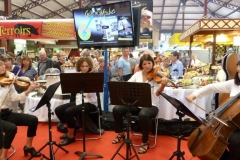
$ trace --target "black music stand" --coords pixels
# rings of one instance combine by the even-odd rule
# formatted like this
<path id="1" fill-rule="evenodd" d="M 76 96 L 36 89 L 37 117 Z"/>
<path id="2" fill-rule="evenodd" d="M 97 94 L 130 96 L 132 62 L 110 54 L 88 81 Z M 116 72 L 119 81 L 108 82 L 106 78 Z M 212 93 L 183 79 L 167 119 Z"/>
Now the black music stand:
<path id="1" fill-rule="evenodd" d="M 52 130 L 51 119 L 51 115 L 54 113 L 51 110 L 51 106 L 50 101 L 52 98 L 55 92 L 59 86 L 60 84 L 60 82 L 56 82 L 48 87 L 41 99 L 36 107 L 31 108 L 30 111 L 34 112 L 46 104 L 46 105 L 48 109 L 48 118 L 49 136 L 49 141 L 42 147 L 40 149 L 38 152 L 39 152 L 45 148 L 45 147 L 49 145 L 50 153 L 50 158 L 47 157 L 43 154 L 41 154 L 43 158 L 45 158 L 49 160 L 55 160 L 53 149 L 53 145 L 55 145 L 67 153 L 69 152 L 63 148 L 54 141 L 52 141 Z M 34 157 L 32 156 L 31 156 L 30 160 Z"/>
<path id="2" fill-rule="evenodd" d="M 60 79 L 62 91 L 62 93 L 80 93 L 82 96 L 82 105 L 83 103 L 82 110 L 82 119 L 83 139 L 83 152 L 79 151 L 76 151 L 75 154 L 77 154 L 81 156 L 80 159 L 81 160 L 86 156 L 94 156 L 99 158 L 103 158 L 103 156 L 97 154 L 87 153 L 86 154 L 85 137 L 85 119 L 84 100 L 84 93 L 90 93 L 99 92 L 103 92 L 103 83 L 104 73 L 60 73 Z"/>
<path id="3" fill-rule="evenodd" d="M 161 93 L 162 96 L 174 106 L 177 110 L 176 114 L 179 116 L 178 123 L 178 134 L 177 151 L 173 152 L 173 153 L 169 160 L 171 160 L 175 157 L 173 156 L 177 156 L 177 160 L 180 160 L 182 158 L 184 160 L 184 156 L 185 152 L 180 150 L 181 145 L 181 141 L 183 138 L 184 137 L 181 132 L 182 130 L 182 116 L 183 118 L 186 114 L 187 115 L 195 120 L 200 123 L 202 123 L 202 120 L 190 111 L 182 102 L 177 99 L 170 96 L 164 93 Z"/>
<path id="4" fill-rule="evenodd" d="M 120 155 L 123 159 L 127 160 L 131 159 L 136 156 L 137 159 L 140 160 L 136 151 L 129 137 L 130 117 L 130 107 L 152 107 L 151 92 L 151 86 L 147 83 L 126 82 L 108 82 L 108 84 L 110 96 L 111 105 L 120 105 L 125 106 L 128 108 L 127 117 L 127 136 L 126 138 L 114 154 L 111 160 L 113 160 L 116 155 Z M 127 145 L 126 150 L 126 158 L 123 157 L 119 152 L 121 148 L 122 148 L 125 143 Z M 135 154 L 131 157 L 128 156 L 131 155 L 131 150 L 131 146 Z"/>

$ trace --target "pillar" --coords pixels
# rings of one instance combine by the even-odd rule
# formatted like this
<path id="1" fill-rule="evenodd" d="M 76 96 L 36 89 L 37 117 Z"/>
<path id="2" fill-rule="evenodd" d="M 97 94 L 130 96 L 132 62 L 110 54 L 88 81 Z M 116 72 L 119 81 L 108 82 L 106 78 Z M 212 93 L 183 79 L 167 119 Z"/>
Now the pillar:
<path id="1" fill-rule="evenodd" d="M 159 30 L 155 30 L 154 28 L 153 32 L 152 36 L 153 34 L 153 48 L 158 48 L 159 46 L 160 32 Z"/>

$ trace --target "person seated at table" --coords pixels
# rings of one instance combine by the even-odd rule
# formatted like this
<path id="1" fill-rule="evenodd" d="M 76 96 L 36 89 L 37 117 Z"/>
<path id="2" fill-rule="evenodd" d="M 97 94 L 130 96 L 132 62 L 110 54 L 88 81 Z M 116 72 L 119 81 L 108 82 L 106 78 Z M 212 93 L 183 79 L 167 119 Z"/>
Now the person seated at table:
<path id="1" fill-rule="evenodd" d="M 160 66 L 161 66 L 161 68 L 163 72 L 167 72 L 169 75 L 170 71 L 170 65 L 169 67 L 170 63 L 170 59 L 168 57 L 164 57 L 166 58 L 163 58 L 163 60 Z"/>
<path id="2" fill-rule="evenodd" d="M 235 75 L 235 78 L 227 81 L 216 83 L 209 84 L 195 91 L 186 97 L 187 101 L 191 103 L 194 99 L 199 98 L 201 98 L 207 95 L 214 93 L 230 93 L 230 97 L 234 97 L 235 96 L 239 93 L 240 87 L 240 61 L 238 61 L 237 66 L 237 71 Z M 220 159 L 221 160 L 239 160 L 240 158 L 240 151 L 239 153 L 240 147 L 240 130 L 239 128 L 233 132 L 229 137 L 228 140 L 227 138 L 229 145 L 228 143 L 229 156 L 227 152 L 227 150 Z M 237 113 L 232 113 L 233 115 Z"/>
<path id="3" fill-rule="evenodd" d="M 194 68 L 195 67 L 199 67 L 199 66 L 201 62 L 197 57 L 195 54 L 193 55 L 192 56 L 191 66 Z"/>
<path id="4" fill-rule="evenodd" d="M 21 65 L 21 71 L 23 72 L 24 76 L 28 77 L 31 81 L 37 80 L 38 76 L 37 71 L 33 66 L 32 68 L 32 63 L 31 59 L 27 56 L 23 56 L 22 58 Z"/>
<path id="5" fill-rule="evenodd" d="M 1 109 L 1 117 L 2 129 L 4 133 L 3 141 L 3 145 L 1 144 L 0 143 L 1 148 L 0 153 L 0 159 L 4 159 L 5 160 L 7 157 L 8 150 L 10 147 L 17 131 L 17 127 L 15 126 L 28 126 L 27 137 L 25 146 L 23 147 L 24 155 L 27 156 L 29 152 L 33 157 L 40 157 L 40 153 L 36 152 L 36 151 L 32 145 L 33 139 L 35 135 L 36 137 L 36 132 L 38 124 L 38 118 L 35 116 L 21 113 L 17 113 L 13 112 L 9 109 L 12 103 L 10 102 L 15 101 L 25 101 L 29 93 L 39 86 L 36 82 L 30 82 L 30 84 L 27 90 L 19 94 L 12 85 L 5 85 L 1 84 L 0 87 L 0 98 L 1 96 L 0 104 L 2 104 Z M 14 74 L 10 72 L 6 72 L 5 63 L 5 58 L 2 56 L 0 56 L 0 76 L 5 77 L 7 73 L 10 79 L 14 78 Z M 3 102 L 4 98 L 5 100 L 4 104 Z"/>
<path id="6" fill-rule="evenodd" d="M 162 78 L 161 85 L 157 84 L 154 80 L 148 80 L 147 78 L 147 74 L 153 70 L 154 65 L 154 61 L 152 57 L 148 54 L 146 54 L 142 56 L 140 60 L 139 67 L 141 71 L 135 73 L 128 81 L 129 82 L 140 82 L 149 83 L 152 87 L 151 86 L 152 98 L 152 106 L 148 108 L 134 107 L 130 107 L 130 112 L 134 115 L 138 115 L 140 128 L 143 136 L 142 137 L 142 143 L 140 148 L 139 149 L 138 153 L 141 154 L 146 153 L 149 147 L 148 136 L 148 129 L 151 123 L 151 118 L 155 118 L 158 113 L 158 98 L 157 98 L 164 89 L 167 83 L 165 78 Z M 126 106 L 120 106 L 118 105 L 113 108 L 113 115 L 115 122 L 115 131 L 118 135 L 117 136 L 111 143 L 115 144 L 119 143 L 122 138 L 124 141 L 125 135 L 125 134 L 123 130 L 123 118 L 126 114 L 128 110 Z"/>
<path id="7" fill-rule="evenodd" d="M 68 132 L 62 136 L 61 135 L 60 139 L 64 139 L 63 141 L 59 143 L 59 145 L 64 146 L 72 143 L 75 142 L 75 138 L 74 131 L 76 127 L 76 117 L 78 117 L 78 121 L 81 125 L 82 115 L 82 108 L 83 106 L 82 101 L 82 97 L 79 93 L 74 97 L 76 98 L 74 102 L 72 102 L 58 106 L 59 107 L 55 108 L 55 113 L 61 123 L 67 123 Z M 92 112 L 97 110 L 97 98 L 96 93 L 88 93 L 84 94 L 84 106 L 86 115 L 85 118 L 85 124 L 86 128 L 87 128 L 93 132 L 97 133 L 98 129 L 94 123 L 88 115 L 88 113 Z M 82 73 L 88 73 L 92 71 L 93 67 L 93 63 L 91 58 L 89 57 L 82 57 L 77 61 L 76 66 L 76 71 Z"/>

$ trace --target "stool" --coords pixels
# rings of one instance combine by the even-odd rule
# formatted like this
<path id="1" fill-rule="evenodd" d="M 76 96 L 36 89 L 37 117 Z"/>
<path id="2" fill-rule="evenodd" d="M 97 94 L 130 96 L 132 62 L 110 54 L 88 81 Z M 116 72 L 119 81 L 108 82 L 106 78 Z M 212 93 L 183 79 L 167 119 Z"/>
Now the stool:
<path id="1" fill-rule="evenodd" d="M 154 138 L 154 143 L 151 147 L 151 145 L 148 147 L 153 148 L 156 146 L 157 142 L 157 136 L 158 122 L 158 116 L 157 114 L 155 118 L 154 116 L 155 127 L 155 131 L 154 135 L 149 135 L 150 138 Z M 134 131 L 130 128 L 132 135 L 137 136 L 142 136 L 142 134 L 138 133 L 134 133 Z M 133 118 L 137 120 L 138 118 L 138 116 L 133 116 L 132 114 L 131 119 Z M 141 146 L 141 144 L 132 144 L 135 146 Z"/>

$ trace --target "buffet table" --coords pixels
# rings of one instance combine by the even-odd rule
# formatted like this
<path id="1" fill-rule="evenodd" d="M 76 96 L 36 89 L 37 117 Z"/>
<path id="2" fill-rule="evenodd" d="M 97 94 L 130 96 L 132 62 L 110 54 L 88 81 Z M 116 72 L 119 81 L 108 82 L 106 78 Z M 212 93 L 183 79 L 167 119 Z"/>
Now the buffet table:
<path id="1" fill-rule="evenodd" d="M 31 108 L 36 107 L 41 98 L 42 97 L 33 96 L 36 95 L 36 92 L 31 92 L 33 93 L 30 93 L 25 102 L 24 111 L 24 113 L 33 115 L 37 116 L 39 121 L 44 122 L 48 121 L 48 109 L 46 105 L 43 106 L 34 112 L 30 111 Z M 54 112 L 55 108 L 58 106 L 69 102 L 71 100 L 67 99 L 64 100 L 60 99 L 52 98 L 50 102 L 51 104 L 51 111 L 55 114 L 51 115 L 51 120 L 56 122 L 59 121 Z"/>
<path id="2" fill-rule="evenodd" d="M 191 111 L 196 115 L 201 117 L 204 118 L 205 118 L 206 113 L 202 110 L 194 105 L 193 103 L 188 103 L 185 98 L 187 96 L 195 90 L 197 89 L 183 89 L 181 88 L 175 89 L 171 87 L 165 87 L 164 92 L 166 94 L 179 100 Z M 176 108 L 172 106 L 172 104 L 167 101 L 164 97 L 160 96 L 159 99 L 159 109 L 158 118 L 162 118 L 168 120 L 170 120 L 174 118 L 178 118 L 178 116 L 176 113 Z M 204 109 L 208 111 L 211 111 L 212 109 L 212 102 L 214 95 L 212 94 L 199 99 L 195 99 L 194 102 L 195 103 L 200 106 Z M 188 118 L 190 117 L 186 116 L 182 119 Z"/>

